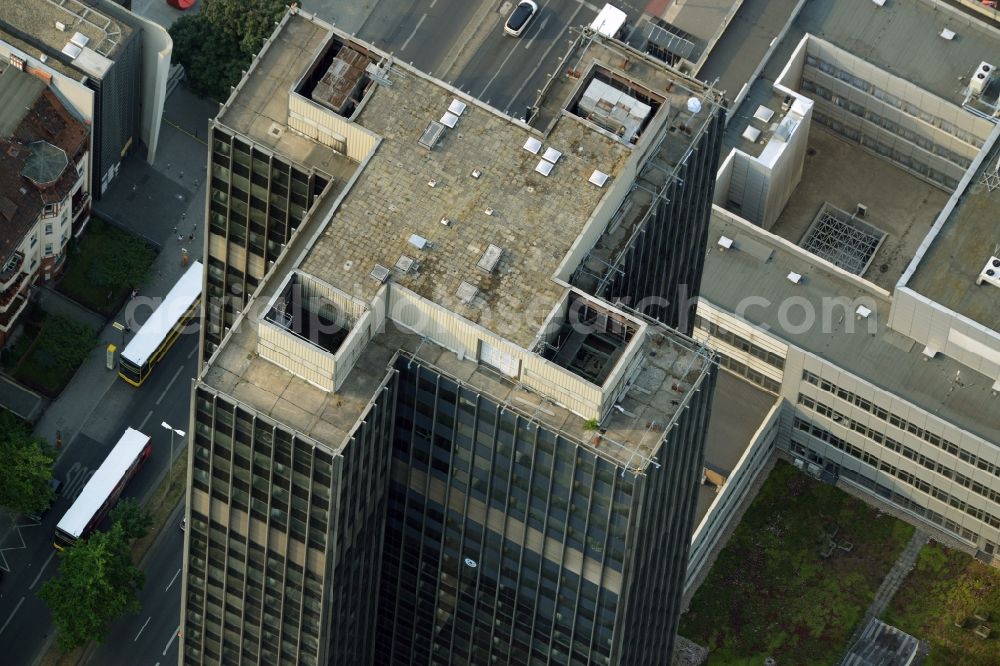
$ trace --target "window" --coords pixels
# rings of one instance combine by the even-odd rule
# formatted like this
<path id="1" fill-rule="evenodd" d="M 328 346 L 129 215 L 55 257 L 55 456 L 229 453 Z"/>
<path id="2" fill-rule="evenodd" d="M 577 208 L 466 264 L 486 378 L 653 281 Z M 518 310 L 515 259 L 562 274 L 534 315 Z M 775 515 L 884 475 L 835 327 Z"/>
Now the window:
<path id="1" fill-rule="evenodd" d="M 43 218 L 48 218 L 55 217 L 58 212 L 58 204 L 53 203 L 51 204 L 45 204 L 43 211 Z"/>
<path id="2" fill-rule="evenodd" d="M 44 247 L 44 255 L 47 256 L 51 256 L 53 253 L 53 244 L 51 243 L 46 243 Z"/>
<path id="3" fill-rule="evenodd" d="M 51 223 L 46 223 L 44 228 L 44 232 L 46 235 L 54 233 L 53 232 L 53 224 Z"/>

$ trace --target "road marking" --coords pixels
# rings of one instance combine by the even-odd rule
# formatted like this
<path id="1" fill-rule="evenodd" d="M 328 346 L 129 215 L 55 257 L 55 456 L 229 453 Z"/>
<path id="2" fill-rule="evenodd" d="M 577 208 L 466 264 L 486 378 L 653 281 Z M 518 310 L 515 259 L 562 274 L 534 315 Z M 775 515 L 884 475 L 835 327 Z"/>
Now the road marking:
<path id="1" fill-rule="evenodd" d="M 545 18 L 537 30 L 534 31 L 534 35 L 529 39 L 524 41 L 524 47 L 527 51 L 544 30 L 551 16 L 547 14 Z"/>
<path id="2" fill-rule="evenodd" d="M 189 353 L 186 358 L 189 359 L 197 352 L 199 348 L 197 344 Z"/>
<path id="3" fill-rule="evenodd" d="M 520 94 L 528 83 L 534 76 L 556 44 L 560 42 L 569 25 L 572 25 L 583 6 L 582 4 L 577 6 L 576 10 L 563 28 L 537 61 L 536 65 L 527 76 L 523 78 L 523 82 L 511 98 L 512 102 L 517 99 Z M 506 108 L 504 113 L 509 113 L 510 105 Z"/>
<path id="4" fill-rule="evenodd" d="M 482 90 L 478 96 L 481 100 L 485 95 L 486 91 L 492 84 L 514 53 L 518 45 L 514 45 L 510 50 L 508 54 L 501 63 L 493 75 Z"/>
<path id="5" fill-rule="evenodd" d="M 29 590 L 33 589 L 37 583 L 45 569 L 55 554 L 55 549 L 53 549 L 49 556 L 44 563 L 33 581 L 29 587 Z"/>
<path id="6" fill-rule="evenodd" d="M 22 597 L 17 604 L 15 608 L 10 615 L 6 621 L 0 629 L 0 634 L 2 634 L 24 601 L 26 597 Z"/>
<path id="7" fill-rule="evenodd" d="M 139 637 L 149 623 L 151 619 L 151 616 L 147 618 L 147 619 L 136 635 L 134 642 L 138 641 Z"/>
<path id="8" fill-rule="evenodd" d="M 154 404 L 159 405 L 162 400 L 167 394 L 181 372 L 184 367 L 178 367 L 176 371 L 167 386 L 158 398 Z"/>
<path id="9" fill-rule="evenodd" d="M 174 576 L 171 580 L 167 587 L 165 588 L 165 592 L 168 591 L 181 572 L 181 569 L 178 569 Z"/>
<path id="10" fill-rule="evenodd" d="M 172 635 L 165 648 L 162 653 L 164 657 L 170 648 L 175 639 L 178 635 L 180 631 L 180 626 L 178 626 L 176 630 Z"/>
<path id="11" fill-rule="evenodd" d="M 426 13 L 422 15 L 414 29 L 407 39 L 404 42 L 399 51 L 404 51 L 416 33 L 427 16 Z"/>
<path id="12" fill-rule="evenodd" d="M 431 0 L 430 5 L 429 3 L 429 8 L 433 8 L 435 5 L 437 1 L 438 0 Z"/>
<path id="13" fill-rule="evenodd" d="M 143 420 L 138 427 L 138 430 L 142 430 L 151 416 L 152 416 L 152 410 L 150 410 L 144 418 Z"/>
<path id="14" fill-rule="evenodd" d="M 95 470 L 91 470 L 87 467 L 77 462 L 67 471 L 65 486 L 62 495 L 73 501 L 77 498 L 83 487 L 93 475 Z"/>

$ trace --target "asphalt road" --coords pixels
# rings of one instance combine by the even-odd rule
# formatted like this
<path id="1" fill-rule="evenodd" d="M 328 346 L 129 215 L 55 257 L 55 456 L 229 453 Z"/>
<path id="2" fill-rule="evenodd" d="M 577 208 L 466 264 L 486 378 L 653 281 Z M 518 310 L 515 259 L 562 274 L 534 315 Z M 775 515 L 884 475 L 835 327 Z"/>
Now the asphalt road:
<path id="1" fill-rule="evenodd" d="M 513 0 L 478 2 L 464 0 L 380 0 L 357 33 L 357 37 L 393 54 L 397 58 L 449 83 L 505 112 L 522 118 L 527 107 L 532 104 L 548 77 L 562 69 L 561 58 L 573 37 L 569 29 L 589 24 L 597 14 L 599 4 L 578 0 L 538 0 L 539 11 L 521 38 L 507 37 L 503 31 L 503 25 L 515 5 Z M 322 17 L 327 10 L 332 17 L 337 9 L 320 6 L 314 10 Z M 633 19 L 639 18 L 638 9 L 629 11 Z"/>
<path id="2" fill-rule="evenodd" d="M 9 664 L 32 664 L 53 630 L 48 609 L 37 595 L 39 587 L 57 572 L 58 556 L 52 545 L 54 527 L 127 427 L 134 427 L 153 437 L 153 455 L 125 488 L 122 496 L 146 499 L 166 473 L 170 447 L 169 433 L 159 426 L 162 420 L 186 431 L 190 410 L 190 381 L 197 368 L 197 335 L 182 335 L 143 387 L 137 389 L 121 381 L 114 382 L 100 401 L 117 413 L 108 423 L 107 415 L 98 408 L 84 423 L 78 435 L 69 443 L 54 470 L 54 476 L 64 482 L 61 495 L 39 524 L 23 518 L 0 550 L 8 570 L 0 586 L 0 661 Z M 103 664 L 176 663 L 176 642 L 162 655 L 169 638 L 176 633 L 179 616 L 179 594 L 176 582 L 173 595 L 162 594 L 167 582 L 159 580 L 180 567 L 181 546 L 175 535 L 174 539 L 162 538 L 147 565 L 147 586 L 143 592 L 144 608 L 152 606 L 159 619 L 145 629 L 142 643 L 132 642 L 136 650 L 123 661 L 97 661 Z M 175 438 L 174 456 L 180 455 L 186 442 Z M 162 564 L 172 554 L 172 564 Z M 167 525 L 167 531 L 180 531 Z"/>
<path id="3" fill-rule="evenodd" d="M 139 598 L 142 608 L 137 615 L 125 616 L 112 625 L 106 641 L 92 653 L 88 663 L 98 666 L 153 666 L 177 663 L 179 621 L 183 534 L 179 526 L 183 515 L 182 505 L 178 504 L 159 537 L 150 550 L 145 563 L 146 583 Z"/>

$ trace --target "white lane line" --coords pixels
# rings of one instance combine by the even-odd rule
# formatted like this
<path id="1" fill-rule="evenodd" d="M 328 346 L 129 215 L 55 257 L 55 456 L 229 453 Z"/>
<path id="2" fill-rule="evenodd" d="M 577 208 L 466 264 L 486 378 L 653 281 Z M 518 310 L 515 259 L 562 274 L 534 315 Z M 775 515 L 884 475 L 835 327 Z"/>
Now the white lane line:
<path id="1" fill-rule="evenodd" d="M 136 635 L 134 642 L 138 641 L 139 637 L 149 623 L 151 619 L 151 615 L 142 626 L 139 631 Z"/>
<path id="2" fill-rule="evenodd" d="M 49 556 L 44 563 L 33 581 L 29 587 L 29 590 L 33 589 L 38 582 L 42 574 L 55 554 L 55 549 L 53 549 Z"/>
<path id="3" fill-rule="evenodd" d="M 152 410 L 150 410 L 139 425 L 138 430 L 142 430 L 151 416 L 152 414 Z"/>
<path id="4" fill-rule="evenodd" d="M 516 100 L 530 80 L 532 80 L 538 70 L 548 57 L 550 52 L 561 39 L 569 25 L 573 24 L 583 5 L 578 5 L 576 10 L 564 27 L 537 61 L 536 65 L 527 76 L 523 78 L 523 82 L 511 98 L 512 100 Z M 504 113 L 509 113 L 509 104 Z"/>
<path id="5" fill-rule="evenodd" d="M 405 41 L 399 51 L 404 51 L 416 33 L 419 29 L 424 20 L 428 17 L 426 13 L 422 15 L 414 29 L 407 39 Z"/>
<path id="6" fill-rule="evenodd" d="M 485 97 L 486 90 L 490 87 L 499 74 L 513 55 L 518 45 L 514 45 L 510 50 L 508 54 L 501 63 L 493 75 L 484 87 L 478 96 L 481 99 Z"/>
<path id="7" fill-rule="evenodd" d="M 172 635 L 171 638 L 166 645 L 165 649 L 163 650 L 162 655 L 165 656 L 167 652 L 170 648 L 172 644 L 177 637 L 180 631 L 180 626 L 178 626 L 176 630 Z"/>
<path id="8" fill-rule="evenodd" d="M 171 580 L 167 587 L 165 588 L 165 592 L 168 591 L 175 581 L 181 572 L 181 569 L 178 569 L 174 576 Z"/>
<path id="9" fill-rule="evenodd" d="M 533 36 L 527 40 L 524 41 L 524 48 L 527 50 L 534 44 L 536 39 L 543 33 L 546 26 L 551 16 L 547 14 L 545 18 L 537 30 L 535 30 Z"/>
<path id="10" fill-rule="evenodd" d="M 159 405 L 162 400 L 167 394 L 181 372 L 183 368 L 179 366 L 176 371 L 167 386 L 158 398 L 154 404 Z"/>
<path id="11" fill-rule="evenodd" d="M 2 634 L 24 601 L 26 597 L 22 597 L 19 601 L 14 609 L 6 621 L 0 629 L 0 634 Z"/>
<path id="12" fill-rule="evenodd" d="M 189 353 L 186 358 L 189 359 L 198 351 L 199 347 L 197 344 Z"/>
<path id="13" fill-rule="evenodd" d="M 431 0 L 429 7 L 429 8 L 433 8 L 435 5 L 437 1 L 438 0 Z"/>

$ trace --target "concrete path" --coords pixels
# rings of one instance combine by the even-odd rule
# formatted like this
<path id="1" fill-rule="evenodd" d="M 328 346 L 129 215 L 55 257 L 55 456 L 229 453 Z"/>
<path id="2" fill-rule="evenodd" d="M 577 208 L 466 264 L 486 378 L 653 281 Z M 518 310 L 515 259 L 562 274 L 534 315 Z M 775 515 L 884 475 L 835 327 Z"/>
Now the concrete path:
<path id="1" fill-rule="evenodd" d="M 26 421 L 30 422 L 37 418 L 47 402 L 46 398 L 19 384 L 5 375 L 0 374 L 0 405 Z"/>
<path id="2" fill-rule="evenodd" d="M 929 534 L 917 529 L 893 566 L 884 578 L 872 602 L 859 622 L 847 645 L 845 651 L 855 644 L 863 632 L 871 617 L 880 617 L 899 588 L 915 565 L 921 549 L 929 542 Z"/>
<path id="3" fill-rule="evenodd" d="M 43 310 L 50 315 L 59 315 L 88 326 L 95 330 L 101 330 L 107 322 L 104 317 L 52 288 L 49 284 L 40 287 L 38 292 L 39 302 Z"/>

